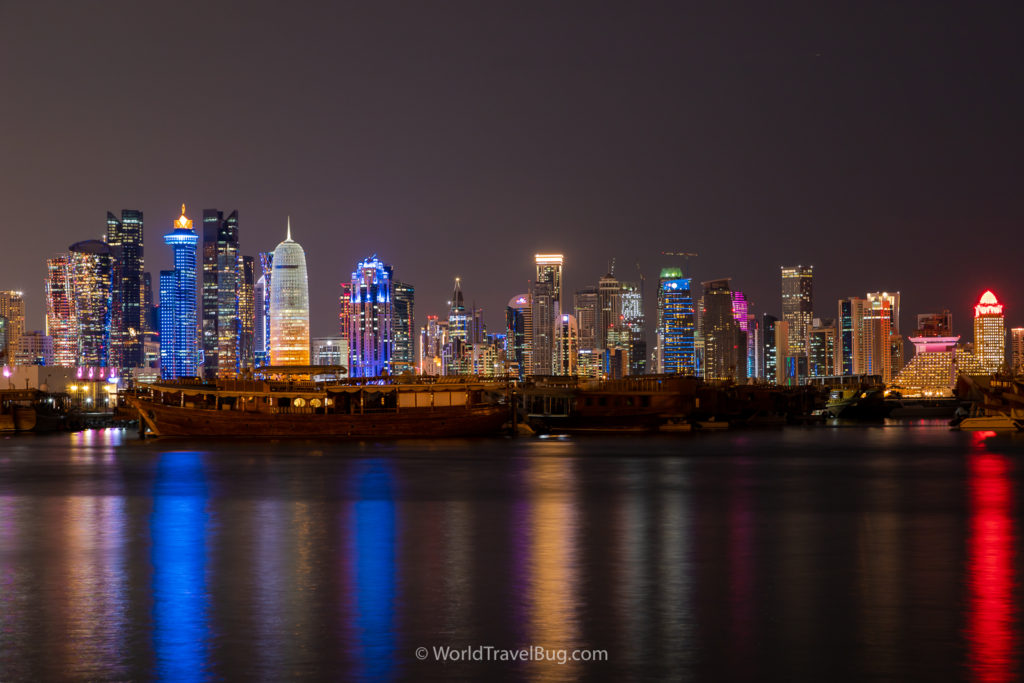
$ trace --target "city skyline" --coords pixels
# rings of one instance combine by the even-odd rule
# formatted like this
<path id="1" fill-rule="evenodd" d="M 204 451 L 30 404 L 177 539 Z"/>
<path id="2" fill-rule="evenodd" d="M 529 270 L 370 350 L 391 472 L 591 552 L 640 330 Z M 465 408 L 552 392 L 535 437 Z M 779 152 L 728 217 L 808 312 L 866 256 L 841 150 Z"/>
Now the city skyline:
<path id="1" fill-rule="evenodd" d="M 879 3 L 848 13 L 837 8 L 749 10 L 654 5 L 613 9 L 570 3 L 543 8 L 458 5 L 443 8 L 279 7 L 257 2 L 238 8 L 183 3 L 151 9 L 113 1 L 100 13 L 88 7 L 63 7 L 59 22 L 48 7 L 8 4 L 0 12 L 0 53 L 6 63 L 33 65 L 0 73 L 0 127 L 11 132 L 0 166 L 7 226 L 2 288 L 26 291 L 27 329 L 43 329 L 43 259 L 104 232 L 104 211 L 122 206 L 144 210 L 152 227 L 167 224 L 178 205 L 238 208 L 244 228 L 242 251 L 251 255 L 274 247 L 285 215 L 305 225 L 314 336 L 333 335 L 332 314 L 346 266 L 369 253 L 379 252 L 416 286 L 420 312 L 443 314 L 452 278 L 458 275 L 485 310 L 489 329 L 501 324 L 502 304 L 531 278 L 520 266 L 535 253 L 566 253 L 565 291 L 592 284 L 615 256 L 620 279 L 633 280 L 637 261 L 651 283 L 662 268 L 685 265 L 660 256 L 661 251 L 696 251 L 687 273 L 699 282 L 729 276 L 759 311 L 776 311 L 778 266 L 811 262 L 816 268 L 815 297 L 825 301 L 876 291 L 902 291 L 906 311 L 967 310 L 980 290 L 994 289 L 1011 312 L 1024 310 L 1024 296 L 1010 249 L 1024 219 L 1017 196 L 1024 145 L 1016 127 L 1024 107 L 1012 21 L 1005 9 L 932 7 L 926 14 Z M 172 265 L 150 230 L 146 266 L 153 274 Z M 205 48 L 192 55 L 170 48 L 190 41 Z"/>

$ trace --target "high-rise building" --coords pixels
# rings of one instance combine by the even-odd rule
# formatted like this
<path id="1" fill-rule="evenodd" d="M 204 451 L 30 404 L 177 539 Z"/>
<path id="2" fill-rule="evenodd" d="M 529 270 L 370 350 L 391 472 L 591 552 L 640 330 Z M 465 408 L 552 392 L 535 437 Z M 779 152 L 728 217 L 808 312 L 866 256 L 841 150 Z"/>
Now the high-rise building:
<path id="1" fill-rule="evenodd" d="M 72 368 L 76 363 L 78 350 L 78 327 L 74 312 L 72 266 L 68 255 L 62 254 L 46 261 L 47 273 L 44 289 L 46 302 L 45 333 L 51 337 L 53 346 L 53 365 Z"/>
<path id="2" fill-rule="evenodd" d="M 875 292 L 866 294 L 867 308 L 864 315 L 861 342 L 858 346 L 864 360 L 864 374 L 881 376 L 883 382 L 889 384 L 903 366 L 903 341 L 900 332 L 900 292 Z"/>
<path id="3" fill-rule="evenodd" d="M 1012 359 L 1011 366 L 1012 371 L 1015 376 L 1019 376 L 1024 375 L 1024 327 L 1011 328 L 1011 355 Z"/>
<path id="4" fill-rule="evenodd" d="M 133 368 L 142 367 L 144 363 L 143 338 L 146 323 L 143 305 L 144 283 L 143 279 L 144 265 L 143 211 L 124 209 L 119 221 L 113 213 L 107 212 L 107 242 L 118 261 L 117 267 L 118 279 L 112 284 L 111 347 L 120 358 L 112 359 L 112 365 Z M 57 342 L 55 338 L 55 354 Z"/>
<path id="5" fill-rule="evenodd" d="M 347 367 L 348 359 L 348 349 L 347 340 L 337 337 L 319 337 L 311 339 L 311 364 L 318 366 L 336 366 Z"/>
<path id="6" fill-rule="evenodd" d="M 53 341 L 51 337 L 47 335 L 42 331 L 37 330 L 25 333 L 22 338 L 22 348 L 25 358 L 25 364 L 30 365 L 49 366 L 54 365 L 53 358 Z"/>
<path id="7" fill-rule="evenodd" d="M 579 344 L 581 349 L 592 349 L 597 348 L 598 291 L 596 287 L 589 286 L 576 291 L 574 295 L 574 314 L 577 320 L 579 336 Z"/>
<path id="8" fill-rule="evenodd" d="M 836 370 L 839 355 L 837 349 L 837 330 L 833 320 L 823 320 L 819 318 L 814 318 L 809 333 L 809 375 L 813 377 L 830 377 L 838 374 Z"/>
<path id="9" fill-rule="evenodd" d="M 579 352 L 578 341 L 578 332 L 574 316 L 567 314 L 562 314 L 556 332 L 556 365 L 554 374 L 574 377 L 577 373 L 577 365 Z"/>
<path id="10" fill-rule="evenodd" d="M 609 336 L 617 341 L 622 325 L 622 312 L 621 299 L 622 289 L 621 284 L 610 272 L 598 280 L 597 326 L 596 324 L 597 348 L 603 350 L 609 347 Z"/>
<path id="11" fill-rule="evenodd" d="M 256 310 L 255 287 L 255 261 L 253 256 L 239 256 L 238 266 L 239 270 L 238 283 L 237 310 L 238 330 L 238 348 L 236 356 L 238 363 L 238 370 L 253 368 L 255 363 L 255 332 Z"/>
<path id="12" fill-rule="evenodd" d="M 762 317 L 761 329 L 763 338 L 762 343 L 763 369 L 762 378 L 770 383 L 775 383 L 777 376 L 777 364 L 776 337 L 775 326 L 778 321 L 778 317 L 765 313 Z"/>
<path id="13" fill-rule="evenodd" d="M 222 211 L 206 208 L 203 213 L 202 314 L 203 374 L 207 379 L 236 376 L 242 366 L 238 357 L 240 328 L 238 314 L 239 277 L 241 273 L 239 266 L 239 228 L 238 211 L 233 211 L 226 219 Z"/>
<path id="14" fill-rule="evenodd" d="M 76 364 L 85 366 L 106 367 L 116 360 L 111 357 L 111 332 L 115 282 L 119 282 L 116 259 L 109 245 L 99 240 L 87 240 L 69 246 L 72 271 L 73 315 L 77 325 L 77 343 Z"/>
<path id="15" fill-rule="evenodd" d="M 797 358 L 789 355 L 789 341 L 790 337 L 789 322 L 785 320 L 775 320 L 773 325 L 774 333 L 774 345 L 775 384 L 782 386 L 794 386 L 798 384 L 797 367 Z"/>
<path id="16" fill-rule="evenodd" d="M 750 313 L 751 305 L 742 291 L 737 290 L 732 292 L 733 315 L 739 328 L 746 336 L 747 344 L 746 351 L 746 378 L 753 379 L 757 374 L 757 359 L 758 355 L 757 336 L 751 326 L 752 317 Z"/>
<path id="17" fill-rule="evenodd" d="M 930 313 L 918 314 L 917 319 L 917 326 L 914 332 L 914 337 L 948 337 L 952 336 L 952 315 L 950 311 L 945 309 L 937 313 Z"/>
<path id="18" fill-rule="evenodd" d="M 564 258 L 562 254 L 535 254 L 536 277 L 531 294 L 532 310 L 532 336 L 531 343 L 532 375 L 553 375 L 556 349 L 554 343 L 557 328 L 560 324 L 562 275 Z"/>
<path id="19" fill-rule="evenodd" d="M 392 270 L 374 255 L 357 264 L 351 278 L 351 318 L 349 324 L 349 374 L 353 377 L 378 377 L 390 370 L 393 353 L 393 332 L 392 327 L 394 320 L 393 303 Z"/>
<path id="20" fill-rule="evenodd" d="M 506 359 L 509 365 L 509 370 L 521 380 L 532 373 L 531 343 L 532 335 L 532 307 L 529 294 L 525 293 L 513 297 L 509 300 L 506 310 Z"/>
<path id="21" fill-rule="evenodd" d="M 168 379 L 197 376 L 200 346 L 198 336 L 197 275 L 197 244 L 200 237 L 193 228 L 193 221 L 187 218 L 183 204 L 181 216 L 174 222 L 173 230 L 164 237 L 165 244 L 172 246 L 174 269 L 160 271 L 160 308 L 159 313 L 161 378 Z"/>
<path id="22" fill-rule="evenodd" d="M 731 380 L 741 382 L 746 378 L 747 341 L 745 332 L 741 329 L 734 313 L 733 293 L 730 288 L 729 279 L 720 279 L 703 283 L 704 292 L 702 314 L 702 330 L 705 346 L 704 378 L 708 380 Z"/>
<path id="23" fill-rule="evenodd" d="M 991 290 L 986 290 L 975 307 L 974 330 L 974 342 L 973 353 L 986 373 L 997 373 L 1005 361 L 1005 327 L 1003 307 Z"/>
<path id="24" fill-rule="evenodd" d="M 25 309 L 23 293 L 19 291 L 7 290 L 0 292 L 0 316 L 7 319 L 7 350 L 5 363 L 9 365 L 19 364 L 21 360 L 21 338 L 25 331 Z"/>
<path id="25" fill-rule="evenodd" d="M 812 323 L 813 313 L 813 266 L 799 266 L 781 268 L 782 296 L 782 319 L 789 323 L 789 335 L 787 355 L 798 358 L 806 358 L 808 351 L 808 331 Z"/>
<path id="26" fill-rule="evenodd" d="M 421 328 L 420 337 L 420 373 L 429 376 L 440 376 L 444 374 L 443 357 L 443 351 L 446 341 L 446 331 L 447 323 L 439 320 L 437 315 L 428 315 L 426 324 Z"/>
<path id="27" fill-rule="evenodd" d="M 289 217 L 285 240 L 278 244 L 273 253 L 273 276 L 271 280 L 270 323 L 270 366 L 310 366 L 310 341 L 308 281 L 305 254 L 301 246 L 291 238 Z"/>
<path id="28" fill-rule="evenodd" d="M 257 368 L 268 365 L 270 361 L 270 300 L 273 271 L 273 252 L 259 252 L 259 258 L 261 269 L 261 275 L 256 283 L 254 291 L 254 330 L 255 342 L 254 361 Z"/>
<path id="29" fill-rule="evenodd" d="M 628 371 L 630 375 L 642 375 L 647 373 L 647 346 L 645 316 L 643 304 L 643 279 L 639 283 L 633 282 L 622 282 L 620 299 L 622 324 L 624 331 L 624 338 L 628 346 L 628 359 L 629 367 Z"/>
<path id="30" fill-rule="evenodd" d="M 888 388 L 904 398 L 919 398 L 953 397 L 958 374 L 978 375 L 985 373 L 974 355 L 966 351 L 957 349 L 958 336 L 921 335 L 909 338 L 915 347 L 915 356 L 893 379 Z"/>
<path id="31" fill-rule="evenodd" d="M 658 372 L 695 375 L 697 371 L 695 352 L 695 333 L 696 329 L 695 310 L 691 287 L 692 278 L 684 278 L 680 268 L 665 268 L 660 271 L 657 307 Z"/>
<path id="32" fill-rule="evenodd" d="M 9 355 L 9 350 L 8 339 L 10 328 L 10 324 L 7 318 L 1 315 L 0 316 L 0 365 L 5 366 L 12 364 Z"/>
<path id="33" fill-rule="evenodd" d="M 391 364 L 391 370 L 392 374 L 415 373 L 415 323 L 414 304 L 415 290 L 412 285 L 395 280 L 392 284 L 393 300 L 393 319 L 392 323 L 393 343 L 393 350 Z"/>
<path id="34" fill-rule="evenodd" d="M 470 342 L 469 322 L 462 292 L 460 278 L 456 277 L 452 296 L 449 302 L 449 311 L 447 321 L 447 327 L 446 344 L 450 346 L 447 353 L 442 354 L 446 361 L 444 374 L 449 375 L 468 374 L 467 346 Z"/>

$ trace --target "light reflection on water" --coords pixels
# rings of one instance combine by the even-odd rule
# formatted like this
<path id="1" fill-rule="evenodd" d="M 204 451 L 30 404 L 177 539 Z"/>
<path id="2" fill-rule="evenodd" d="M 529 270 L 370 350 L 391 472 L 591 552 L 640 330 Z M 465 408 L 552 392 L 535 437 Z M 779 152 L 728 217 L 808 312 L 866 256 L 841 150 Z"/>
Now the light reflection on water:
<path id="1" fill-rule="evenodd" d="M 924 428 L 844 429 L 644 438 L 368 443 L 176 444 L 138 441 L 119 429 L 6 442 L 0 463 L 0 680 L 65 679 L 317 679 L 578 678 L 941 679 L 965 675 L 984 681 L 1014 680 L 1021 676 L 1019 595 L 1022 439 Z M 440 663 L 415 659 L 415 647 L 436 645 L 608 649 L 609 662 Z"/>

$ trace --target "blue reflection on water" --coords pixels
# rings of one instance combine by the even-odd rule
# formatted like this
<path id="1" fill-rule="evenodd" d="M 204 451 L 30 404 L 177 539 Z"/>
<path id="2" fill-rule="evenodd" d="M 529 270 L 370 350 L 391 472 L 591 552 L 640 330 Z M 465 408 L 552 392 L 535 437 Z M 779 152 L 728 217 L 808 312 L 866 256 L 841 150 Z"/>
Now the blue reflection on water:
<path id="1" fill-rule="evenodd" d="M 355 613 L 357 641 L 357 675 L 360 680 L 387 680 L 395 677 L 394 662 L 396 655 L 394 611 L 396 592 L 396 577 L 395 554 L 396 532 L 393 475 L 388 464 L 378 459 L 360 464 L 356 477 L 359 500 L 353 506 L 353 533 L 354 545 L 350 554 L 350 568 L 355 578 Z"/>
<path id="2" fill-rule="evenodd" d="M 170 452 L 162 455 L 157 466 L 151 527 L 153 576 L 153 639 L 156 658 L 156 677 L 162 680 L 184 681 L 201 680 L 208 677 L 208 599 L 205 574 L 206 558 L 205 540 L 207 525 L 205 473 L 199 452 Z"/>

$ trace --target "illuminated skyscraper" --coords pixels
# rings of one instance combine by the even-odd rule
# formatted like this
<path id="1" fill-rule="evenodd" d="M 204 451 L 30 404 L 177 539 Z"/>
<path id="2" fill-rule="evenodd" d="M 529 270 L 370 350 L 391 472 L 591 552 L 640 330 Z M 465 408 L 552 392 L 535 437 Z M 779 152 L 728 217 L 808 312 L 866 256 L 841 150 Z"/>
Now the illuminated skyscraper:
<path id="1" fill-rule="evenodd" d="M 440 376 L 444 374 L 443 359 L 443 350 L 445 343 L 447 322 L 440 322 L 437 315 L 428 315 L 426 324 L 421 328 L 420 337 L 420 373 L 427 376 Z"/>
<path id="2" fill-rule="evenodd" d="M 510 368 L 516 375 L 521 380 L 532 373 L 531 343 L 532 335 L 532 307 L 529 293 L 524 293 L 511 298 L 506 309 L 506 355 Z"/>
<path id="3" fill-rule="evenodd" d="M 0 292 L 0 316 L 7 319 L 7 351 L 5 363 L 9 365 L 21 363 L 21 338 L 25 331 L 25 310 L 23 293 L 19 291 L 8 290 Z"/>
<path id="4" fill-rule="evenodd" d="M 1015 376 L 1019 376 L 1024 375 L 1024 327 L 1011 328 L 1011 344 L 1012 360 L 1011 365 L 1012 371 Z"/>
<path id="5" fill-rule="evenodd" d="M 414 303 L 415 291 L 412 285 L 395 280 L 392 284 L 393 298 L 393 314 L 394 318 L 392 323 L 393 341 L 393 351 L 391 365 L 392 374 L 399 374 L 415 371 L 415 315 Z"/>
<path id="6" fill-rule="evenodd" d="M 0 365 L 6 366 L 12 364 L 9 357 L 8 338 L 10 327 L 8 319 L 0 314 Z"/>
<path id="7" fill-rule="evenodd" d="M 864 364 L 864 374 L 881 376 L 883 382 L 889 384 L 903 366 L 903 341 L 900 332 L 900 292 L 875 292 L 867 294 L 867 306 L 864 316 L 859 347 Z"/>
<path id="8" fill-rule="evenodd" d="M 577 372 L 578 352 L 578 333 L 575 317 L 568 314 L 563 314 L 556 329 L 556 336 L 555 341 L 556 345 L 555 370 L 554 374 L 566 376 L 575 376 Z"/>
<path id="9" fill-rule="evenodd" d="M 762 317 L 761 330 L 762 330 L 763 368 L 762 378 L 770 383 L 775 383 L 777 378 L 777 364 L 776 337 L 775 326 L 779 319 L 771 314 L 764 313 Z"/>
<path id="10" fill-rule="evenodd" d="M 746 333 L 740 327 L 733 310 L 733 293 L 728 279 L 721 279 L 704 283 L 702 330 L 705 346 L 705 360 L 703 376 L 708 380 L 721 380 L 730 379 L 741 383 L 746 379 L 747 343 Z"/>
<path id="11" fill-rule="evenodd" d="M 641 375 L 647 372 L 647 346 L 645 316 L 643 305 L 643 279 L 640 283 L 632 282 L 622 282 L 620 298 L 621 314 L 621 324 L 624 331 L 623 337 L 628 345 L 629 367 L 627 372 L 631 375 Z"/>
<path id="12" fill-rule="evenodd" d="M 240 369 L 241 365 L 238 353 L 241 349 L 239 342 L 240 327 L 238 315 L 238 300 L 241 272 L 239 266 L 239 228 L 238 211 L 233 211 L 225 220 L 223 212 L 215 209 L 205 209 L 203 215 L 202 313 L 203 374 L 205 378 L 234 377 Z"/>
<path id="13" fill-rule="evenodd" d="M 105 367 L 111 362 L 111 325 L 115 282 L 119 281 L 116 270 L 116 260 L 109 245 L 99 240 L 88 240 L 69 246 L 72 274 L 72 295 L 73 313 L 77 326 L 77 341 L 76 364 L 86 366 Z"/>
<path id="14" fill-rule="evenodd" d="M 160 271 L 160 353 L 161 375 L 162 379 L 172 379 L 197 376 L 199 355 L 197 296 L 197 244 L 199 237 L 193 228 L 193 222 L 186 217 L 184 204 L 181 215 L 174 223 L 174 229 L 164 237 L 165 243 L 172 247 L 174 256 L 174 269 Z"/>
<path id="15" fill-rule="evenodd" d="M 390 370 L 393 353 L 393 333 L 392 326 L 394 321 L 393 302 L 392 269 L 374 255 L 358 263 L 351 277 L 351 308 L 349 354 L 349 374 L 353 377 L 377 377 Z"/>
<path id="16" fill-rule="evenodd" d="M 238 346 L 237 357 L 239 370 L 253 367 L 255 360 L 255 321 L 256 311 L 255 288 L 255 262 L 253 256 L 240 256 L 238 263 L 239 270 L 237 303 L 238 337 Z"/>
<path id="17" fill-rule="evenodd" d="M 815 318 L 809 331 L 809 375 L 813 377 L 828 377 L 836 375 L 836 363 L 839 358 L 837 350 L 837 333 L 834 321 Z"/>
<path id="18" fill-rule="evenodd" d="M 974 344 L 973 353 L 986 373 L 996 373 L 1005 362 L 1005 327 L 1003 307 L 991 290 L 984 292 L 975 308 L 974 329 Z"/>
<path id="19" fill-rule="evenodd" d="M 287 226 L 286 239 L 276 246 L 273 256 L 273 276 L 271 281 L 270 314 L 270 366 L 284 366 L 291 365 L 310 366 L 310 344 L 308 283 L 305 254 L 301 246 L 290 238 L 290 217 Z"/>
<path id="20" fill-rule="evenodd" d="M 663 268 L 660 274 L 657 307 L 657 329 L 659 368 L 659 373 L 676 373 L 688 375 L 696 375 L 696 365 L 694 341 L 696 325 L 694 305 L 691 288 L 691 278 L 683 278 L 681 268 Z"/>
<path id="21" fill-rule="evenodd" d="M 261 367 L 269 364 L 270 340 L 270 301 L 272 274 L 273 252 L 259 252 L 259 258 L 261 269 L 261 275 L 256 283 L 254 291 L 254 328 L 255 344 L 254 359 L 256 367 Z"/>
<path id="22" fill-rule="evenodd" d="M 813 266 L 781 267 L 782 289 L 782 319 L 789 323 L 788 355 L 798 358 L 806 358 L 808 350 L 808 329 L 811 325 L 813 316 Z"/>
<path id="23" fill-rule="evenodd" d="M 532 316 L 532 332 L 531 347 L 532 375 L 549 375 L 554 372 L 555 350 L 554 340 L 557 327 L 560 323 L 562 275 L 564 258 L 561 254 L 535 254 L 536 277 L 531 294 Z"/>
<path id="24" fill-rule="evenodd" d="M 116 268 L 118 278 L 113 284 L 111 322 L 111 347 L 119 358 L 112 358 L 112 365 L 135 368 L 144 366 L 143 338 L 146 322 L 142 303 L 144 284 L 143 278 L 144 264 L 143 211 L 124 209 L 119 220 L 111 213 L 107 212 L 107 242 L 118 261 Z M 56 355 L 58 341 L 55 337 L 54 342 Z"/>
<path id="25" fill-rule="evenodd" d="M 53 341 L 53 363 L 58 366 L 72 367 L 76 364 L 78 340 L 78 325 L 74 314 L 72 269 L 71 261 L 68 255 L 63 254 L 47 260 L 47 275 L 44 289 L 46 301 L 45 332 Z"/>

